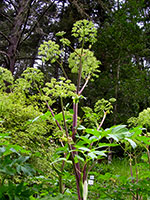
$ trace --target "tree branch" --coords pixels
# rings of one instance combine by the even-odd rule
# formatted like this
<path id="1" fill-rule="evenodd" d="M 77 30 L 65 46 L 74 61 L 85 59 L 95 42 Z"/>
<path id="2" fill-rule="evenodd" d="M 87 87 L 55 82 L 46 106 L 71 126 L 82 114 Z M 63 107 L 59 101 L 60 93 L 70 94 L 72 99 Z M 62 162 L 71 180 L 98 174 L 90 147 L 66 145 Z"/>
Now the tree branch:
<path id="1" fill-rule="evenodd" d="M 0 50 L 0 54 L 6 55 L 7 57 L 8 59 L 9 57 L 9 55 L 5 52 Z"/>
<path id="2" fill-rule="evenodd" d="M 20 36 L 20 40 L 21 40 L 23 34 L 25 30 L 28 20 L 30 12 L 30 9 L 32 1 L 30 1 L 29 9 L 28 10 L 25 21 L 23 29 Z M 19 42 L 20 42 L 20 41 L 19 41 Z"/>
<path id="3" fill-rule="evenodd" d="M 6 59 L 5 57 L 6 64 L 10 65 L 8 64 L 10 63 L 10 59 L 9 55 L 5 52 L 0 50 L 0 54 L 2 54 L 2 55 L 7 57 L 7 61 Z"/>
<path id="4" fill-rule="evenodd" d="M 2 35 L 4 39 L 5 38 L 9 43 L 10 45 L 10 40 L 7 38 L 5 34 L 3 34 L 0 30 L 0 35 Z"/>
<path id="5" fill-rule="evenodd" d="M 6 19 L 11 23 L 12 26 L 13 24 L 13 23 L 9 17 L 5 14 L 1 12 L 0 11 L 0 15 L 4 17 Z"/>
<path id="6" fill-rule="evenodd" d="M 71 0 L 73 1 L 69 0 L 70 3 L 73 4 L 81 15 L 81 16 L 85 18 L 85 17 L 90 20 L 91 20 L 90 16 L 84 11 L 83 6 L 82 4 L 79 4 L 77 0 Z"/>
<path id="7" fill-rule="evenodd" d="M 39 22 L 45 14 L 53 5 L 55 1 L 56 0 L 53 0 L 53 1 L 45 10 L 36 21 L 35 23 L 31 28 L 28 34 L 21 42 L 21 43 L 25 41 L 31 34 Z"/>

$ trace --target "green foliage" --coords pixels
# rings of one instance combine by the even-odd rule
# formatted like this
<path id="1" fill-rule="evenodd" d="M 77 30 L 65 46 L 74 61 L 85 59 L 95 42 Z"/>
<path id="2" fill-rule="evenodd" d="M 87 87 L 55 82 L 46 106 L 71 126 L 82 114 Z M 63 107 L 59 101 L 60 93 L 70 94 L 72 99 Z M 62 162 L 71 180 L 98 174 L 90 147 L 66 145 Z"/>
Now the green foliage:
<path id="1" fill-rule="evenodd" d="M 6 89 L 5 85 L 6 87 L 6 83 L 12 84 L 14 79 L 13 78 L 12 73 L 8 70 L 2 67 L 0 67 L 0 89 Z"/>
<path id="2" fill-rule="evenodd" d="M 62 37 L 67 33 L 63 31 L 59 31 L 61 32 L 56 33 L 56 36 L 61 37 Z"/>
<path id="3" fill-rule="evenodd" d="M 104 200 L 108 199 L 112 200 L 113 199 L 117 200 L 118 199 L 122 200 L 127 199 L 132 200 L 134 196 L 135 199 L 141 198 L 146 199 L 150 198 L 149 197 L 149 167 L 147 163 L 146 162 L 142 163 L 138 163 L 137 165 L 133 162 L 132 170 L 133 172 L 134 177 L 131 177 L 130 171 L 130 167 L 128 158 L 123 157 L 125 158 L 114 158 L 111 164 L 106 164 L 106 162 L 105 161 L 100 164 L 98 162 L 90 173 L 91 176 L 91 174 L 95 176 L 94 183 L 94 185 L 89 185 L 89 198 L 93 200 L 98 199 L 104 199 Z M 138 175 L 135 174 L 138 169 Z"/>
<path id="4" fill-rule="evenodd" d="M 0 101 L 1 99 L 0 109 L 1 113 L 0 116 L 3 120 L 3 126 L 7 131 L 11 132 L 12 138 L 12 142 L 19 142 L 20 145 L 30 146 L 30 148 L 34 146 L 35 142 L 32 142 L 34 138 L 41 143 L 42 143 L 44 138 L 42 140 L 42 138 L 47 131 L 47 128 L 45 127 L 46 123 L 45 121 L 39 120 L 40 122 L 29 125 L 26 124 L 28 120 L 30 120 L 36 117 L 42 113 L 40 112 L 39 112 L 37 108 L 36 108 L 32 105 L 27 106 L 26 103 L 24 96 L 14 93 L 9 93 L 11 94 L 2 93 L 4 94 L 0 94 Z"/>
<path id="5" fill-rule="evenodd" d="M 129 126 L 134 127 L 132 126 L 137 126 L 137 118 L 136 117 L 133 117 L 129 118 L 127 122 L 128 122 Z"/>
<path id="6" fill-rule="evenodd" d="M 25 149 L 20 146 L 11 144 L 7 141 L 2 142 L 2 138 L 6 138 L 5 134 L 1 134 L 0 155 L 0 199 L 4 200 L 7 199 L 21 199 L 26 200 L 24 199 L 29 199 L 30 196 L 36 192 L 30 187 L 28 187 L 29 178 L 35 175 L 35 171 L 32 166 L 27 162 L 30 158 L 30 151 L 25 150 Z M 13 183 L 16 182 L 18 183 Z"/>
<path id="7" fill-rule="evenodd" d="M 22 183 L 24 182 L 17 184 L 13 184 L 12 182 L 8 182 L 8 184 L 6 185 L 1 186 L 0 188 L 1 192 L 0 190 L 0 196 L 1 200 L 5 200 L 7 199 L 12 200 L 16 199 L 23 200 L 29 200 L 30 196 L 34 194 L 36 192 L 32 189 L 34 188 L 28 187 L 27 183 Z"/>
<path id="8" fill-rule="evenodd" d="M 84 133 L 85 134 L 77 137 L 80 139 L 74 146 L 75 148 L 74 152 L 79 152 L 79 154 L 75 155 L 75 163 L 82 162 L 84 166 L 84 164 L 96 159 L 102 159 L 103 157 L 107 157 L 107 150 L 103 150 L 104 147 L 108 148 L 109 147 L 114 147 L 119 145 L 115 142 L 111 143 L 104 143 L 100 141 L 104 138 L 108 138 L 106 139 L 112 138 L 117 142 L 122 141 L 120 142 L 128 143 L 134 148 L 136 147 L 136 143 L 132 140 L 131 136 L 134 134 L 138 134 L 142 133 L 138 131 L 139 129 L 132 130 L 128 130 L 125 125 L 121 125 L 119 126 L 114 126 L 108 129 L 97 131 L 99 130 L 93 129 L 85 129 L 83 126 L 82 129 L 78 128 L 80 129 L 78 130 L 83 130 Z M 64 153 L 68 154 L 66 153 L 70 150 L 69 149 L 66 145 L 65 147 L 58 148 L 55 155 L 55 161 L 52 163 L 63 161 L 72 164 L 72 160 L 71 162 L 70 157 L 72 150 L 66 158 L 60 157 L 60 154 Z"/>
<path id="9" fill-rule="evenodd" d="M 74 197 L 71 195 L 66 196 L 68 195 L 66 195 L 60 194 L 55 197 L 50 197 L 49 195 L 43 198 L 40 198 L 40 200 L 76 200 L 78 199 Z"/>
<path id="10" fill-rule="evenodd" d="M 150 128 L 150 108 L 146 108 L 148 109 L 145 109 L 141 112 L 139 113 L 138 117 L 132 117 L 129 119 L 128 120 L 129 125 L 132 126 L 140 125 L 143 126 L 148 129 Z"/>
<path id="11" fill-rule="evenodd" d="M 42 111 L 45 106 L 42 102 L 39 102 L 42 96 L 38 93 L 38 89 L 43 83 L 43 74 L 38 70 L 29 68 L 23 73 L 22 78 L 17 79 L 11 86 L 11 93 L 1 92 L 0 95 L 0 132 L 6 133 L 10 132 L 11 139 L 8 140 L 13 144 L 17 144 L 26 148 L 27 149 L 31 150 L 32 154 L 32 158 L 31 159 L 34 164 L 40 170 L 48 172 L 46 173 L 50 173 L 53 171 L 49 167 L 49 158 L 52 153 L 54 148 L 54 144 L 50 144 L 48 139 L 51 134 L 51 131 L 54 127 L 55 122 L 51 118 L 51 114 L 44 115 Z"/>
<path id="12" fill-rule="evenodd" d="M 14 81 L 16 82 L 13 84 L 13 87 L 14 91 L 20 93 L 20 95 L 23 95 L 25 93 L 29 93 L 29 89 L 31 86 L 31 85 L 28 81 L 23 78 L 20 78 Z"/>
<path id="13" fill-rule="evenodd" d="M 30 164 L 26 163 L 30 158 L 30 156 L 22 156 L 18 151 L 18 149 L 22 151 L 20 152 L 25 152 L 27 153 L 29 151 L 25 151 L 27 150 L 20 148 L 22 147 L 16 145 L 12 145 L 8 144 L 5 148 L 5 146 L 1 146 L 0 149 L 0 154 L 1 158 L 0 165 L 0 172 L 3 178 L 2 181 L 3 183 L 5 179 L 11 179 L 11 176 L 15 176 L 17 174 L 23 176 L 32 176 L 34 173 L 35 175 L 35 170 L 32 168 Z"/>
<path id="14" fill-rule="evenodd" d="M 139 114 L 137 122 L 139 125 L 142 125 L 146 127 L 147 128 L 149 128 L 150 126 L 150 108 L 146 108 L 148 109 L 145 109 L 140 113 Z"/>
<path id="15" fill-rule="evenodd" d="M 85 124 L 87 128 L 90 127 L 94 127 L 92 128 L 97 127 L 98 127 L 98 121 L 97 123 L 98 117 L 98 115 L 97 114 L 93 112 L 92 108 L 85 106 L 87 107 L 82 107 L 82 109 L 84 113 L 83 119 Z"/>

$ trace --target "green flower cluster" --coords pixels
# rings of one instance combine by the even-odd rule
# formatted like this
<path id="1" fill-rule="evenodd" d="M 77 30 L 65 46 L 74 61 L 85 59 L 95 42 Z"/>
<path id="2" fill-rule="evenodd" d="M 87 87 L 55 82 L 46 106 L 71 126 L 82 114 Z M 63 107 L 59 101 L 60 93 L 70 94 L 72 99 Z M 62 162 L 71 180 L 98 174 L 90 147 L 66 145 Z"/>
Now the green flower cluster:
<path id="1" fill-rule="evenodd" d="M 72 31 L 72 36 L 77 37 L 75 38 L 79 38 L 79 42 L 83 42 L 82 41 L 93 43 L 92 44 L 96 42 L 97 31 L 92 22 L 84 19 L 85 20 L 80 20 L 76 22 L 73 26 Z"/>
<path id="2" fill-rule="evenodd" d="M 76 91 L 76 88 L 74 84 L 70 82 L 72 81 L 64 78 L 65 77 L 59 77 L 60 81 L 56 81 L 56 79 L 54 78 L 52 78 L 50 83 L 46 83 L 46 86 L 48 87 L 43 88 L 43 90 L 46 94 L 48 97 L 49 95 L 56 98 L 59 97 L 64 98 L 71 97 L 75 98 L 77 95 L 75 91 Z"/>
<path id="3" fill-rule="evenodd" d="M 29 67 L 23 72 L 22 77 L 30 83 L 38 83 L 42 84 L 44 80 L 44 75 L 39 69 L 33 68 L 29 68 Z"/>
<path id="4" fill-rule="evenodd" d="M 37 54 L 42 55 L 42 61 L 45 62 L 49 60 L 52 62 L 50 63 L 53 63 L 58 59 L 60 54 L 61 54 L 61 50 L 59 50 L 59 45 L 54 42 L 56 41 L 52 41 L 51 40 L 47 41 L 46 43 L 46 41 L 42 44 L 41 44 L 39 48 L 39 53 Z"/>
<path id="5" fill-rule="evenodd" d="M 112 103 L 113 103 L 117 100 L 114 98 L 112 98 L 108 100 L 105 100 L 103 97 L 102 99 L 97 101 L 94 107 L 94 111 L 97 113 L 98 113 L 99 116 L 103 116 L 103 112 L 107 112 L 107 114 L 110 114 L 111 113 L 113 108 Z"/>
<path id="6" fill-rule="evenodd" d="M 82 49 L 76 49 L 76 51 L 70 54 L 70 56 L 68 60 L 69 64 L 69 66 L 72 70 L 72 73 L 78 73 L 78 72 L 80 65 L 81 62 L 82 66 L 82 78 L 86 79 L 89 75 L 92 76 L 98 77 L 99 76 L 95 73 L 99 73 L 101 71 L 97 69 L 100 67 L 98 66 L 102 63 L 95 58 L 97 57 L 95 57 L 93 52 L 87 49 L 83 49 L 82 56 L 81 53 Z"/>

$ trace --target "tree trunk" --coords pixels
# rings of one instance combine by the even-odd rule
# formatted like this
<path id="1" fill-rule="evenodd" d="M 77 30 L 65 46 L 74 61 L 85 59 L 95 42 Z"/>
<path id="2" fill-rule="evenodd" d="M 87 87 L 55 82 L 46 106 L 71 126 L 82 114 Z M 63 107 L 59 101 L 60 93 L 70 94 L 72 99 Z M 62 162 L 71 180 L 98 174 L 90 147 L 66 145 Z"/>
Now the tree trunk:
<path id="1" fill-rule="evenodd" d="M 24 23 L 25 17 L 28 11 L 29 8 L 30 10 L 30 2 L 31 4 L 32 0 L 20 0 L 19 5 L 20 3 L 18 10 L 17 9 L 17 14 L 14 20 L 13 26 L 9 37 L 9 42 L 10 42 L 8 47 L 7 54 L 8 54 L 10 63 L 9 64 L 9 69 L 12 73 L 13 74 L 15 70 L 16 57 L 18 52 L 17 52 L 18 50 L 21 38 L 23 29 L 23 27 L 22 27 Z"/>

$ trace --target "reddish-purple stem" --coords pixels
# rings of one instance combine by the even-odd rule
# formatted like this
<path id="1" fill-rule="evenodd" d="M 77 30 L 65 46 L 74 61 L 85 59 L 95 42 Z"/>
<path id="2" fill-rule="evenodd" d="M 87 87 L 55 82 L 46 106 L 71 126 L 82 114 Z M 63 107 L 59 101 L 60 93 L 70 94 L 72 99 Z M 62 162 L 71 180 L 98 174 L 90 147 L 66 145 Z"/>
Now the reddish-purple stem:
<path id="1" fill-rule="evenodd" d="M 87 172 L 86 171 L 87 167 L 87 163 L 85 163 L 83 170 L 83 184 L 87 178 Z"/>
<path id="2" fill-rule="evenodd" d="M 104 115 L 102 120 L 98 128 L 97 127 L 97 131 L 99 131 L 104 122 L 104 121 L 106 117 L 107 112 L 104 111 Z"/>
<path id="3" fill-rule="evenodd" d="M 46 102 L 47 106 L 51 113 L 53 117 L 55 116 L 52 110 L 47 101 Z M 57 120 L 55 120 L 56 123 L 60 130 L 62 130 L 62 128 Z"/>
<path id="4" fill-rule="evenodd" d="M 73 117 L 73 121 L 72 134 L 72 138 L 74 142 L 75 140 L 75 136 L 77 127 L 77 123 L 78 109 L 78 103 L 73 103 L 73 112 L 74 112 Z"/>
<path id="5" fill-rule="evenodd" d="M 90 78 L 90 75 L 89 75 L 86 80 L 83 86 L 79 92 L 79 95 L 81 95 L 81 94 L 85 88 Z"/>

